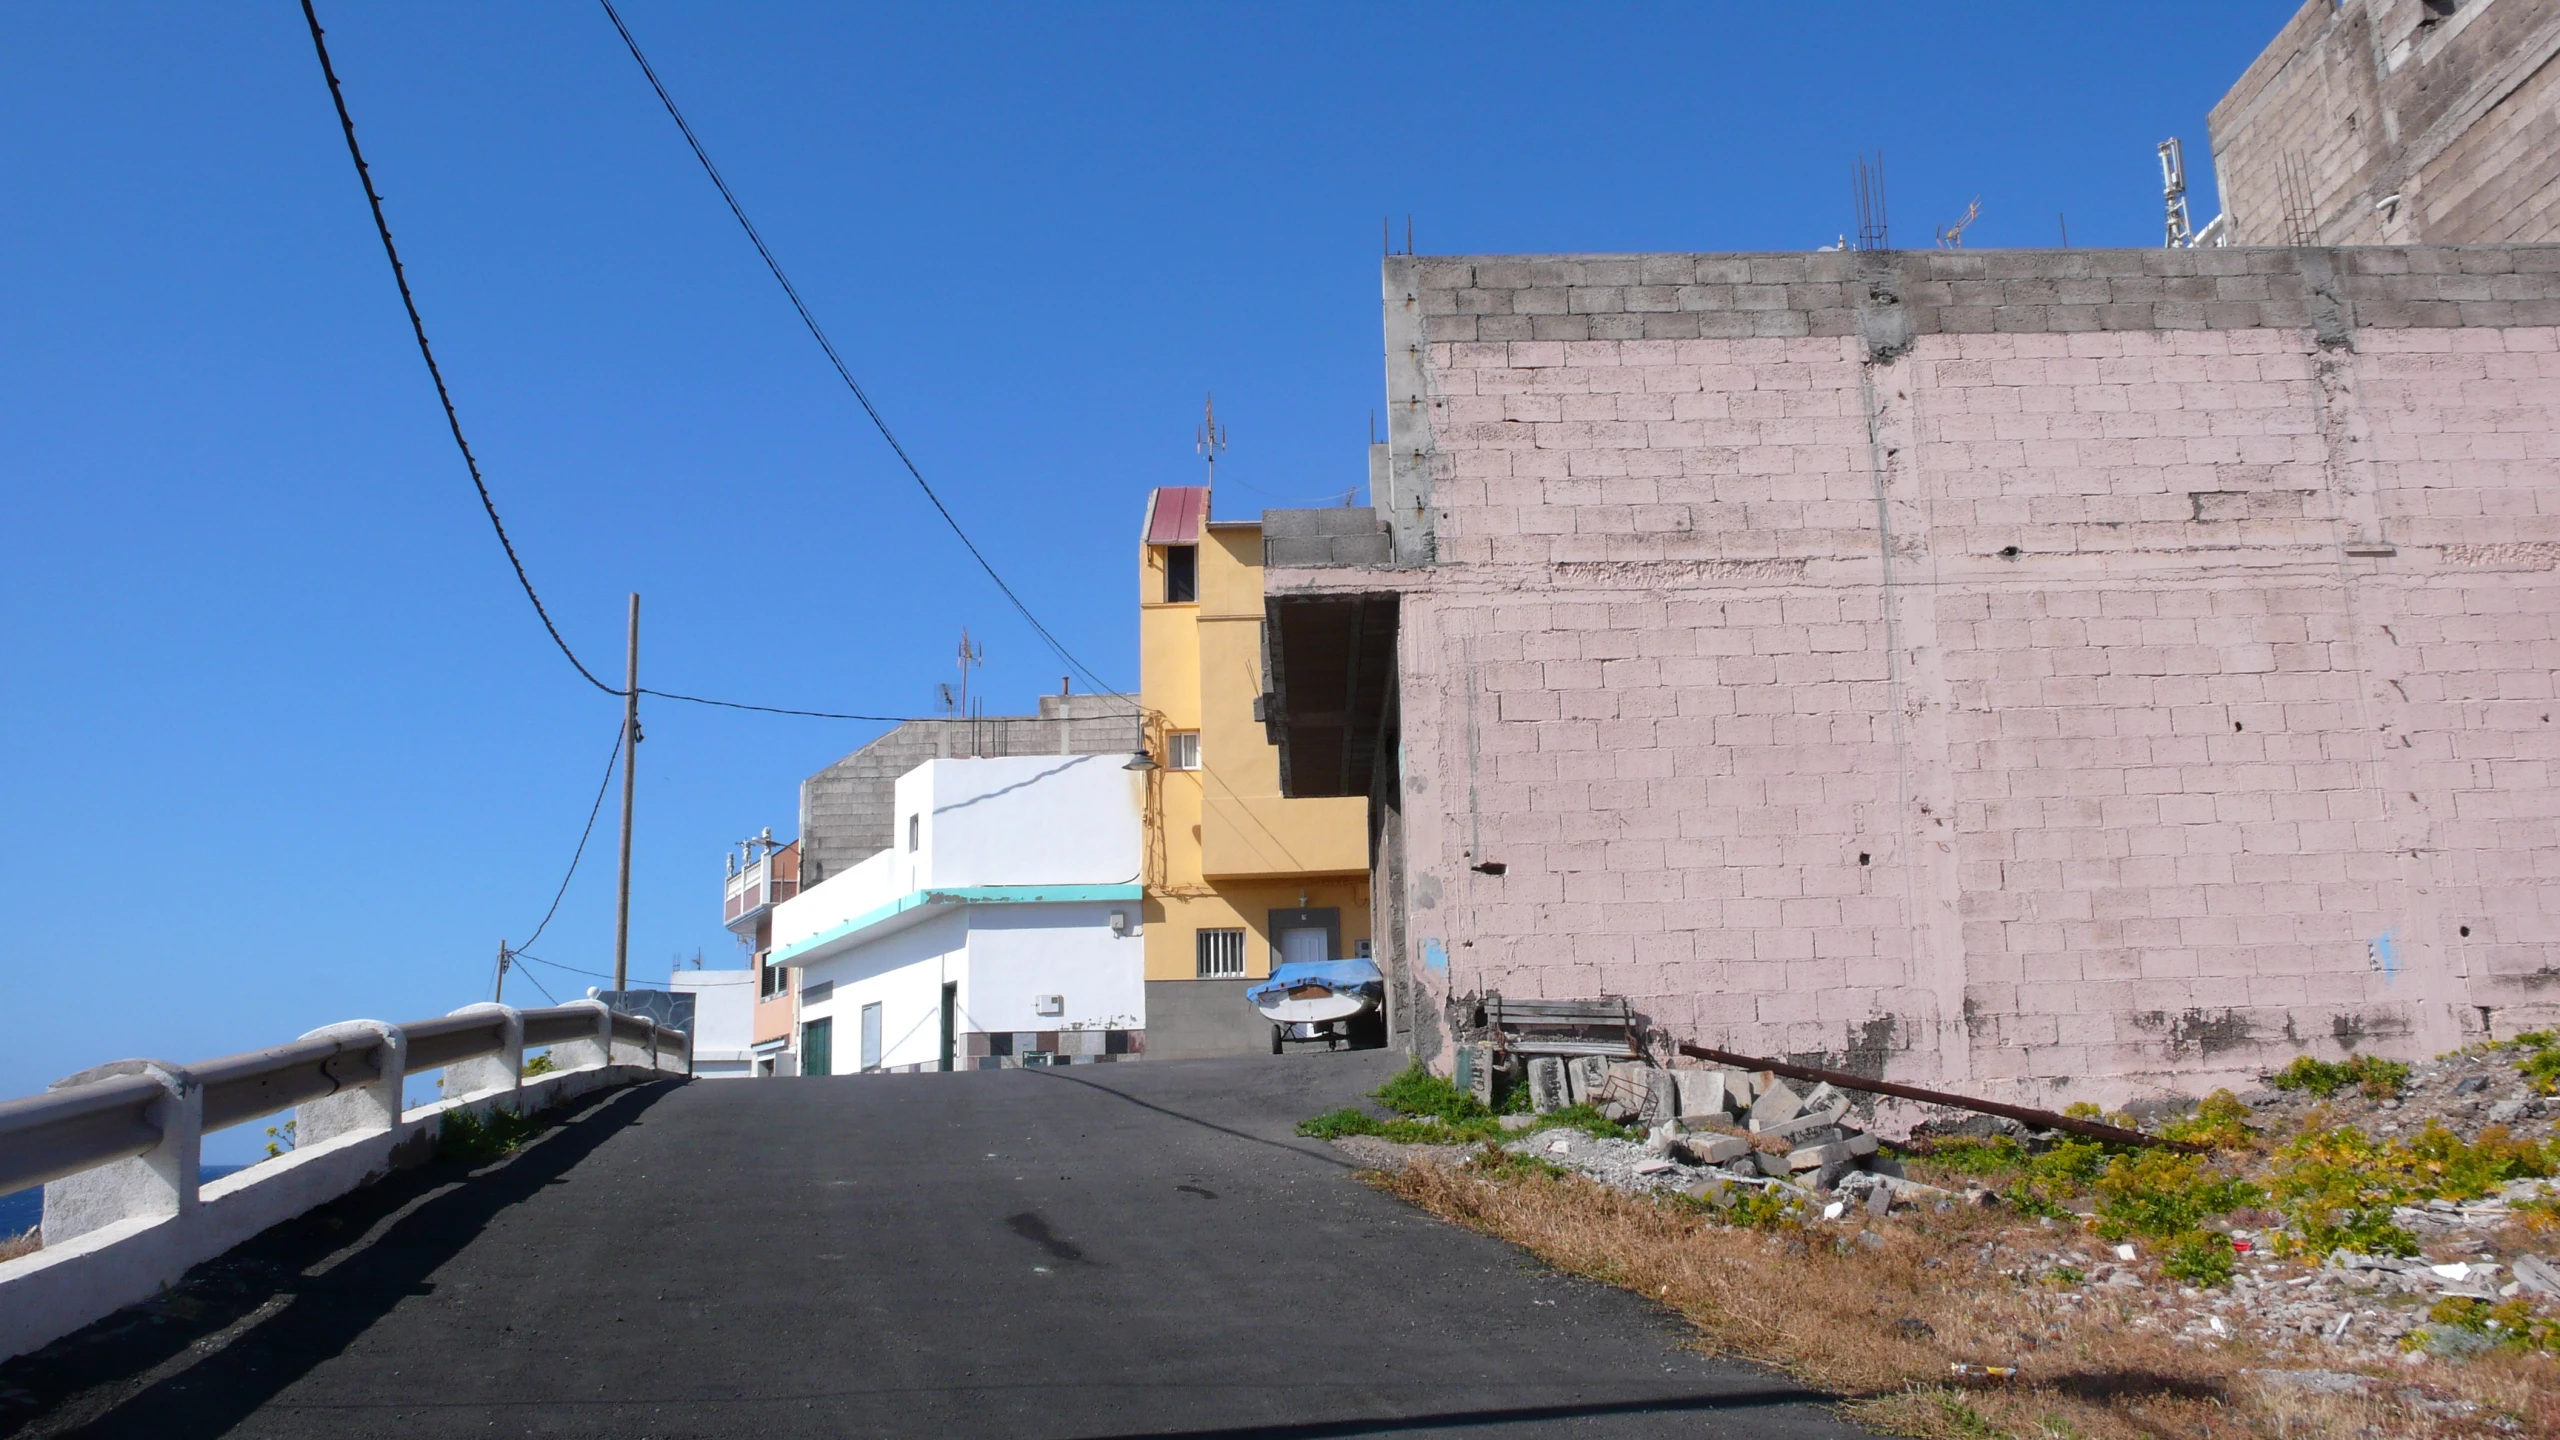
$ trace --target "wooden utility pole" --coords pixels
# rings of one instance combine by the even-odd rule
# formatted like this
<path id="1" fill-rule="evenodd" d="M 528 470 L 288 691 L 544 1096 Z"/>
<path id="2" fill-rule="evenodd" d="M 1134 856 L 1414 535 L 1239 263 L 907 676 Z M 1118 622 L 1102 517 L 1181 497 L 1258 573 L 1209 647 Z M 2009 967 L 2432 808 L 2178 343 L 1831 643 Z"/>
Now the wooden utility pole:
<path id="1" fill-rule="evenodd" d="M 510 952 L 503 938 L 498 947 L 496 966 L 496 974 L 493 989 L 493 1003 L 503 1003 L 503 988 L 510 961 Z"/>
<path id="2" fill-rule="evenodd" d="M 614 989 L 619 992 L 627 990 L 627 958 L 636 749 L 639 742 L 638 703 L 638 642 L 640 598 L 636 591 L 629 596 L 623 753 L 623 772 L 617 913 L 614 953 Z"/>

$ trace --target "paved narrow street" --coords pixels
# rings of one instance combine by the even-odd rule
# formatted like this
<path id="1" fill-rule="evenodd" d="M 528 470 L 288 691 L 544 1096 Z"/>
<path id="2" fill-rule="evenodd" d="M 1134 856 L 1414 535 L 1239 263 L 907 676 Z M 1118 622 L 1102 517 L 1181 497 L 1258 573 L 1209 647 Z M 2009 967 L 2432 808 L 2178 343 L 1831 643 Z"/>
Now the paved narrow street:
<path id="1" fill-rule="evenodd" d="M 1698 1356 L 1674 1319 L 1626 1293 L 1549 1272 L 1509 1246 L 1444 1225 L 1356 1182 L 1339 1154 L 1290 1133 L 1297 1118 L 1348 1101 L 1390 1072 L 1386 1055 L 1299 1056 L 960 1074 L 656 1086 L 609 1097 L 505 1164 L 468 1181 L 436 1168 L 399 1177 L 235 1251 L 170 1299 L 0 1370 L 0 1430 L 39 1435 L 1135 1436 L 1303 1437 L 1396 1434 L 1822 1436 L 1856 1434 L 1781 1377 Z"/>

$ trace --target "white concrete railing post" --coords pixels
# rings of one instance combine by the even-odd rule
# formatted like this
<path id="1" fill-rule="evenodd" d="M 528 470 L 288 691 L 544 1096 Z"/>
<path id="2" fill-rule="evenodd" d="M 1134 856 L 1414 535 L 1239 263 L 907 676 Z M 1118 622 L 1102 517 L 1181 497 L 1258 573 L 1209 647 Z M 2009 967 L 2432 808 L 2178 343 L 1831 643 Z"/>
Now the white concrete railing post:
<path id="1" fill-rule="evenodd" d="M 612 1063 L 612 1011 L 602 1002 L 589 999 L 571 1001 L 560 1008 L 592 1008 L 595 1014 L 595 1030 L 593 1036 L 555 1043 L 550 1049 L 556 1066 L 560 1070 L 579 1070 L 604 1067 Z"/>
<path id="2" fill-rule="evenodd" d="M 399 1027 L 374 1020 L 356 1020 L 320 1027 L 298 1038 L 304 1040 L 377 1041 L 378 1072 L 364 1083 L 299 1104 L 294 1110 L 295 1148 L 314 1146 L 341 1136 L 392 1132 L 401 1122 L 406 1073 L 406 1036 Z M 360 1077 L 364 1048 L 354 1048 L 325 1062 L 322 1068 L 334 1079 Z"/>
<path id="3" fill-rule="evenodd" d="M 448 1012 L 454 1016 L 493 1013 L 503 1018 L 502 1050 L 495 1054 L 457 1062 L 446 1068 L 446 1099 L 477 1099 L 500 1094 L 507 1097 L 499 1108 L 514 1110 L 522 1081 L 524 1028 L 520 1009 L 490 1002 L 479 1002 Z"/>
<path id="4" fill-rule="evenodd" d="M 58 1246 L 75 1237 L 132 1219 L 173 1219 L 190 1214 L 197 1208 L 200 1179 L 203 1089 L 184 1069 L 151 1060 L 126 1060 L 88 1069 L 54 1083 L 48 1090 L 55 1091 L 120 1075 L 143 1075 L 158 1081 L 167 1094 L 152 1104 L 148 1120 L 160 1130 L 160 1141 L 152 1150 L 50 1182 L 44 1188 L 41 1232 L 46 1246 Z"/>

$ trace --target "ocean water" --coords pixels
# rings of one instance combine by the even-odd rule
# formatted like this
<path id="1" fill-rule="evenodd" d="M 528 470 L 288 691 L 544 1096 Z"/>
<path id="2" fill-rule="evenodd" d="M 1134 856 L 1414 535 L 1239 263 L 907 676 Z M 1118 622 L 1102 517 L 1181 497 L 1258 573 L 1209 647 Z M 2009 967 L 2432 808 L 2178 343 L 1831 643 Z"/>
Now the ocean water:
<path id="1" fill-rule="evenodd" d="M 0 1237 L 13 1236 L 38 1227 L 42 1217 L 42 1192 L 40 1186 L 0 1196 Z M 236 1172 L 246 1167 L 239 1165 L 209 1165 L 202 1166 L 201 1181 L 208 1182 Z"/>

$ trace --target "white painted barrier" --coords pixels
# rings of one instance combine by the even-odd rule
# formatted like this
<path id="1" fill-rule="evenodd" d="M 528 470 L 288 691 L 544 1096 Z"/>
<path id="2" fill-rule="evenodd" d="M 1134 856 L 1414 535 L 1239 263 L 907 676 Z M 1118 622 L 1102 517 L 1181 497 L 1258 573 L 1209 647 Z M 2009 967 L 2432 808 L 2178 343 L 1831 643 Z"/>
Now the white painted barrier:
<path id="1" fill-rule="evenodd" d="M 116 1061 L 57 1081 L 45 1094 L 0 1103 L 0 1193 L 44 1184 L 42 1249 L 0 1265 L 0 1359 L 26 1353 L 124 1307 L 151 1298 L 190 1269 L 285 1220 L 431 1156 L 447 1116 L 505 1111 L 529 1114 L 600 1089 L 690 1072 L 690 1036 L 588 1000 L 535 1011 L 483 1004 L 408 1026 L 361 1020 L 323 1027 L 291 1043 L 181 1067 L 151 1060 Z M 287 1153 L 208 1184 L 199 1183 L 202 1134 L 292 1107 L 298 1144 Z M 403 1110 L 408 1075 L 443 1068 L 446 1098 L 415 1110 Z M 556 1069 L 529 1079 L 521 1074 L 525 1050 L 548 1045 Z"/>

